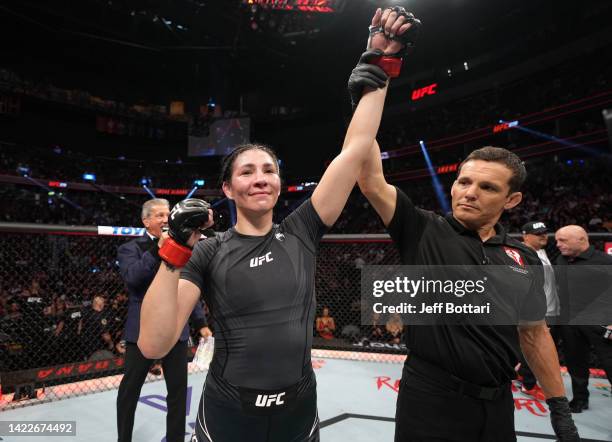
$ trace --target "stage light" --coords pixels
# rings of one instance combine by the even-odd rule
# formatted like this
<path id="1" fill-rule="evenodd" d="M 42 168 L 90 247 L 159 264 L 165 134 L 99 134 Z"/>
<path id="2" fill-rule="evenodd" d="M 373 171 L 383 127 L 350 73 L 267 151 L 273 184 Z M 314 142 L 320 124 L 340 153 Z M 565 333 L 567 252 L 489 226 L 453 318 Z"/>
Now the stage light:
<path id="1" fill-rule="evenodd" d="M 198 179 L 194 180 L 193 184 L 197 186 L 204 186 L 205 184 L 205 180 L 201 179 Z"/>
<path id="2" fill-rule="evenodd" d="M 30 168 L 27 166 L 23 166 L 19 165 L 16 169 L 16 170 L 20 175 L 25 176 L 29 176 L 30 174 Z"/>
<path id="3" fill-rule="evenodd" d="M 95 174 L 89 173 L 85 173 L 82 175 L 82 179 L 86 181 L 96 181 L 96 177 Z"/>

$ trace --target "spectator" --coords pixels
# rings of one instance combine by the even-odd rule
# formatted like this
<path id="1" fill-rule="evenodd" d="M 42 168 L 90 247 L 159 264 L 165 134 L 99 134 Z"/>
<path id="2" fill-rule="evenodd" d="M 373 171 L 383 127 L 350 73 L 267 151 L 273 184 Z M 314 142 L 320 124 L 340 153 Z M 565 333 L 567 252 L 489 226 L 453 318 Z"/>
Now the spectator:
<path id="1" fill-rule="evenodd" d="M 399 314 L 394 314 L 390 316 L 385 325 L 385 329 L 388 337 L 388 342 L 392 344 L 400 344 L 402 341 L 403 327 L 403 322 Z"/>
<path id="2" fill-rule="evenodd" d="M 95 295 L 90 308 L 84 314 L 79 327 L 79 332 L 83 357 L 86 359 L 93 357 L 95 353 L 101 350 L 113 351 L 113 343 L 110 332 L 110 327 L 108 311 L 105 310 L 106 300 L 100 295 Z M 105 356 L 112 356 L 105 352 Z M 94 357 L 104 356 L 99 354 Z"/>
<path id="3" fill-rule="evenodd" d="M 333 339 L 334 335 L 335 327 L 336 329 L 334 318 L 329 315 L 329 307 L 323 307 L 322 311 L 322 315 L 316 318 L 316 329 L 320 336 L 325 339 Z"/>

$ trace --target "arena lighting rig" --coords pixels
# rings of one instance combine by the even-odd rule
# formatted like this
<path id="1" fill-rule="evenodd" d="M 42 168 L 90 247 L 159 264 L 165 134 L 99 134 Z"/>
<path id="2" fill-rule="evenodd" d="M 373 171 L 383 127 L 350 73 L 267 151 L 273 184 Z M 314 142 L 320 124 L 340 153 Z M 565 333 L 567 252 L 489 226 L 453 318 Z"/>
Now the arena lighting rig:
<path id="1" fill-rule="evenodd" d="M 263 8 L 278 10 L 323 13 L 328 13 L 341 12 L 345 4 L 345 0 L 243 0 L 243 4 L 248 5 L 256 5 Z"/>

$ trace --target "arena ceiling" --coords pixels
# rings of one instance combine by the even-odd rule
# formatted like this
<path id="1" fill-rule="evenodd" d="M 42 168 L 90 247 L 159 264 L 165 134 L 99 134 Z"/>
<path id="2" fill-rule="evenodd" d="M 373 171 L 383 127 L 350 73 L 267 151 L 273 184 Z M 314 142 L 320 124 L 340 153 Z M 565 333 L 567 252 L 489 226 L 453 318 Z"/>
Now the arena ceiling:
<path id="1" fill-rule="evenodd" d="M 228 103 L 228 107 L 238 107 L 238 96 L 263 93 L 278 104 L 299 103 L 326 112 L 331 107 L 336 111 L 346 100 L 344 85 L 351 69 L 363 48 L 371 14 L 377 6 L 400 4 L 415 12 L 425 25 L 417 50 L 409 63 L 414 72 L 441 69 L 523 41 L 527 35 L 544 35 L 553 46 L 606 26 L 605 18 L 610 16 L 612 1 L 593 0 L 577 9 L 574 3 L 548 0 L 418 0 L 402 1 L 344 0 L 339 12 L 325 13 L 272 10 L 247 4 L 247 0 L 61 0 L 50 2 L 27 0 L 14 1 L 0 0 L 0 36 L 5 67 L 13 69 L 24 75 L 65 87 L 83 88 L 97 94 L 130 101 L 167 102 L 174 98 L 202 102 L 214 95 Z M 586 18 L 597 24 L 581 29 L 575 23 Z"/>

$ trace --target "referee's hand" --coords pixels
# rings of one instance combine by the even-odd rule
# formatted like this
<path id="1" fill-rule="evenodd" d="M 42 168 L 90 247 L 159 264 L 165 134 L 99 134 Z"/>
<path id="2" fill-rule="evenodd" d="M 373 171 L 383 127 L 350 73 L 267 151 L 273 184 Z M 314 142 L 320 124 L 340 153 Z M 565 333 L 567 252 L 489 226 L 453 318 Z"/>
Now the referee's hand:
<path id="1" fill-rule="evenodd" d="M 566 397 L 556 397 L 547 399 L 546 401 L 549 407 L 551 423 L 558 442 L 580 442 L 580 438 L 572 417 L 568 401 Z"/>

